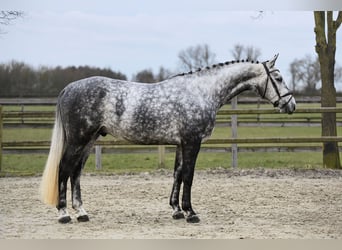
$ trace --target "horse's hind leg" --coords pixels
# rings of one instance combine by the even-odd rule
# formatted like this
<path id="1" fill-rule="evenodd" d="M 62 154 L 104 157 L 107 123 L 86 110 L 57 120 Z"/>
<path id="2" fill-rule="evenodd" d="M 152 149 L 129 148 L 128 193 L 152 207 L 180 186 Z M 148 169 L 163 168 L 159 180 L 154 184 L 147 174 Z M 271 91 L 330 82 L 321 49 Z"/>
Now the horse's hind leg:
<path id="1" fill-rule="evenodd" d="M 81 172 L 87 159 L 89 155 L 90 150 L 93 143 L 89 143 L 89 145 L 85 148 L 82 159 L 81 159 L 80 163 L 74 171 L 71 176 L 71 180 L 72 198 L 72 206 L 74 210 L 75 208 L 77 215 L 77 220 L 80 222 L 84 222 L 89 221 L 89 218 L 86 212 L 82 206 L 83 203 L 81 197 L 81 193 L 80 182 Z"/>
<path id="2" fill-rule="evenodd" d="M 67 223 L 71 221 L 71 218 L 67 210 L 67 203 L 66 199 L 67 187 L 67 183 L 70 176 L 70 180 L 71 178 L 72 194 L 73 208 L 76 209 L 79 222 L 88 220 L 85 210 L 82 208 L 82 204 L 80 186 L 80 177 L 81 171 L 89 153 L 89 150 L 85 150 L 86 146 L 67 145 L 65 150 L 60 164 L 59 173 L 59 201 L 57 207 L 59 214 L 58 222 L 63 223 Z"/>
<path id="3" fill-rule="evenodd" d="M 81 198 L 81 194 L 80 181 L 81 171 L 82 167 L 80 167 L 81 168 L 77 169 L 70 178 L 71 180 L 72 200 L 72 206 L 75 210 L 77 214 L 77 220 L 80 222 L 84 222 L 89 221 L 89 218 L 86 212 L 82 206 L 83 203 Z"/>
<path id="4" fill-rule="evenodd" d="M 64 165 L 61 161 L 60 166 L 58 181 L 59 182 L 58 186 L 59 194 L 58 199 L 58 203 L 57 207 L 59 215 L 58 220 L 61 223 L 67 223 L 71 221 L 71 218 L 67 210 L 66 194 L 67 188 L 67 184 L 69 176 L 69 173 L 62 166 Z"/>

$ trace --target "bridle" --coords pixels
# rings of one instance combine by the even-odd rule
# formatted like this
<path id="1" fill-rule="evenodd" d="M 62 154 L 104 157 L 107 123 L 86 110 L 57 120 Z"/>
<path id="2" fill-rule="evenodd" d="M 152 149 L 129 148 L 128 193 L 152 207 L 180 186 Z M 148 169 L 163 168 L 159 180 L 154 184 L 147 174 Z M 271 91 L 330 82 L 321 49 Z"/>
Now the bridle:
<path id="1" fill-rule="evenodd" d="M 277 69 L 273 69 L 275 70 L 270 71 L 266 65 L 266 61 L 261 64 L 263 65 L 267 75 L 267 77 L 264 92 L 263 91 L 262 97 L 264 100 L 267 91 L 269 79 L 271 81 L 272 85 L 276 92 L 279 99 L 273 103 L 272 103 L 274 107 L 278 107 L 281 99 L 284 97 L 291 95 L 291 96 L 287 102 L 283 104 L 281 108 L 285 107 L 291 100 L 293 97 L 293 92 L 291 91 L 283 95 L 281 95 L 274 79 L 272 78 L 271 73 L 276 71 L 280 71 Z"/>

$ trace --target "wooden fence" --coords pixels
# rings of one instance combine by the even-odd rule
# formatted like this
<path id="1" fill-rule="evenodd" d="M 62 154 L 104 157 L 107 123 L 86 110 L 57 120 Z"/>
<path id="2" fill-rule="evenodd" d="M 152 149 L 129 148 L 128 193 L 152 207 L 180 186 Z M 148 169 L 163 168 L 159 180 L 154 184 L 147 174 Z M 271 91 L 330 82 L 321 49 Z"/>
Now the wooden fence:
<path id="1" fill-rule="evenodd" d="M 38 106 L 45 105 L 52 105 L 52 106 L 56 105 L 57 101 L 57 97 L 53 97 L 49 98 L 43 97 L 45 98 L 0 98 L 0 105 L 24 105 L 22 106 L 29 105 L 40 105 Z M 238 96 L 239 104 L 245 103 L 243 104 L 250 103 L 248 104 L 263 103 L 267 103 L 267 101 L 263 100 L 258 97 L 252 96 Z M 319 96 L 296 96 L 296 102 L 299 103 L 320 103 L 321 101 L 321 97 Z M 337 103 L 341 103 L 342 101 L 342 96 L 337 96 L 336 99 Z"/>
<path id="2" fill-rule="evenodd" d="M 275 114 L 279 115 L 279 111 L 275 109 L 233 109 L 227 110 L 220 110 L 218 116 L 231 116 L 232 133 L 232 137 L 224 139 L 209 139 L 202 144 L 207 145 L 224 145 L 232 148 L 233 159 L 232 166 L 237 168 L 237 145 L 242 144 L 277 144 L 300 143 L 319 143 L 331 141 L 338 142 L 342 142 L 342 136 L 330 137 L 278 137 L 256 138 L 237 138 L 234 130 L 236 130 L 238 126 L 237 117 L 243 115 L 262 115 L 267 114 L 271 115 Z M 26 111 L 4 112 L 0 105 L 0 172 L 1 170 L 2 154 L 4 150 L 48 149 L 50 145 L 50 141 L 3 141 L 3 124 L 14 119 L 16 121 L 24 121 L 24 119 L 30 119 L 33 121 L 39 119 L 47 119 L 49 126 L 52 126 L 55 113 L 50 111 Z M 133 145 L 130 142 L 122 140 L 112 140 L 108 141 L 100 140 L 95 143 L 96 165 L 97 168 L 101 168 L 101 156 L 102 148 L 130 145 Z M 303 108 L 301 109 L 297 109 L 293 117 L 298 114 L 317 114 L 330 112 L 335 113 L 342 113 L 342 108 Z M 165 146 L 158 146 L 159 163 L 160 167 L 164 165 L 165 157 Z M 141 147 L 146 149 L 151 147 Z"/>

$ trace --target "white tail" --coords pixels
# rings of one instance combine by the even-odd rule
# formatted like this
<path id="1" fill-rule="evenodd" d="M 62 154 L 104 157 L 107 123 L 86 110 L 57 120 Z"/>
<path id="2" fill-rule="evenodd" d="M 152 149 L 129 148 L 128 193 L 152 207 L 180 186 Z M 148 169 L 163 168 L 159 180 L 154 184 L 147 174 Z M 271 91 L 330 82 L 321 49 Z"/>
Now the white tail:
<path id="1" fill-rule="evenodd" d="M 41 197 L 43 202 L 49 205 L 54 206 L 58 204 L 59 191 L 58 190 L 58 184 L 59 166 L 62 156 L 64 148 L 64 131 L 62 122 L 60 118 L 59 110 L 57 106 L 56 118 L 52 135 L 51 142 L 50 150 L 44 171 L 40 187 Z"/>

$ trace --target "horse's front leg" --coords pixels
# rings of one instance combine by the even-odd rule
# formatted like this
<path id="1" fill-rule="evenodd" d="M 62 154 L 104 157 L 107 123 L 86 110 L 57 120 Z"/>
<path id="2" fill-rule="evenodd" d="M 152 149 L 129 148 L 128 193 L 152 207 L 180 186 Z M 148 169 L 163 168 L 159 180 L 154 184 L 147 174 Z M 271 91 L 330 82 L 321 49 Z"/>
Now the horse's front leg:
<path id="1" fill-rule="evenodd" d="M 182 154 L 183 156 L 182 173 L 183 188 L 182 207 L 183 210 L 186 214 L 186 218 L 187 222 L 194 223 L 198 223 L 200 220 L 192 208 L 191 201 L 191 189 L 193 180 L 194 172 L 197 156 L 199 152 L 201 144 L 201 140 L 193 140 L 185 142 L 182 146 L 183 149 Z"/>
<path id="2" fill-rule="evenodd" d="M 182 180 L 182 165 L 183 161 L 182 156 L 182 149 L 181 145 L 177 145 L 176 152 L 175 162 L 174 171 L 174 181 L 172 190 L 170 198 L 170 204 L 173 209 L 173 213 L 172 217 L 175 219 L 183 219 L 184 215 L 179 205 L 179 197 Z"/>

